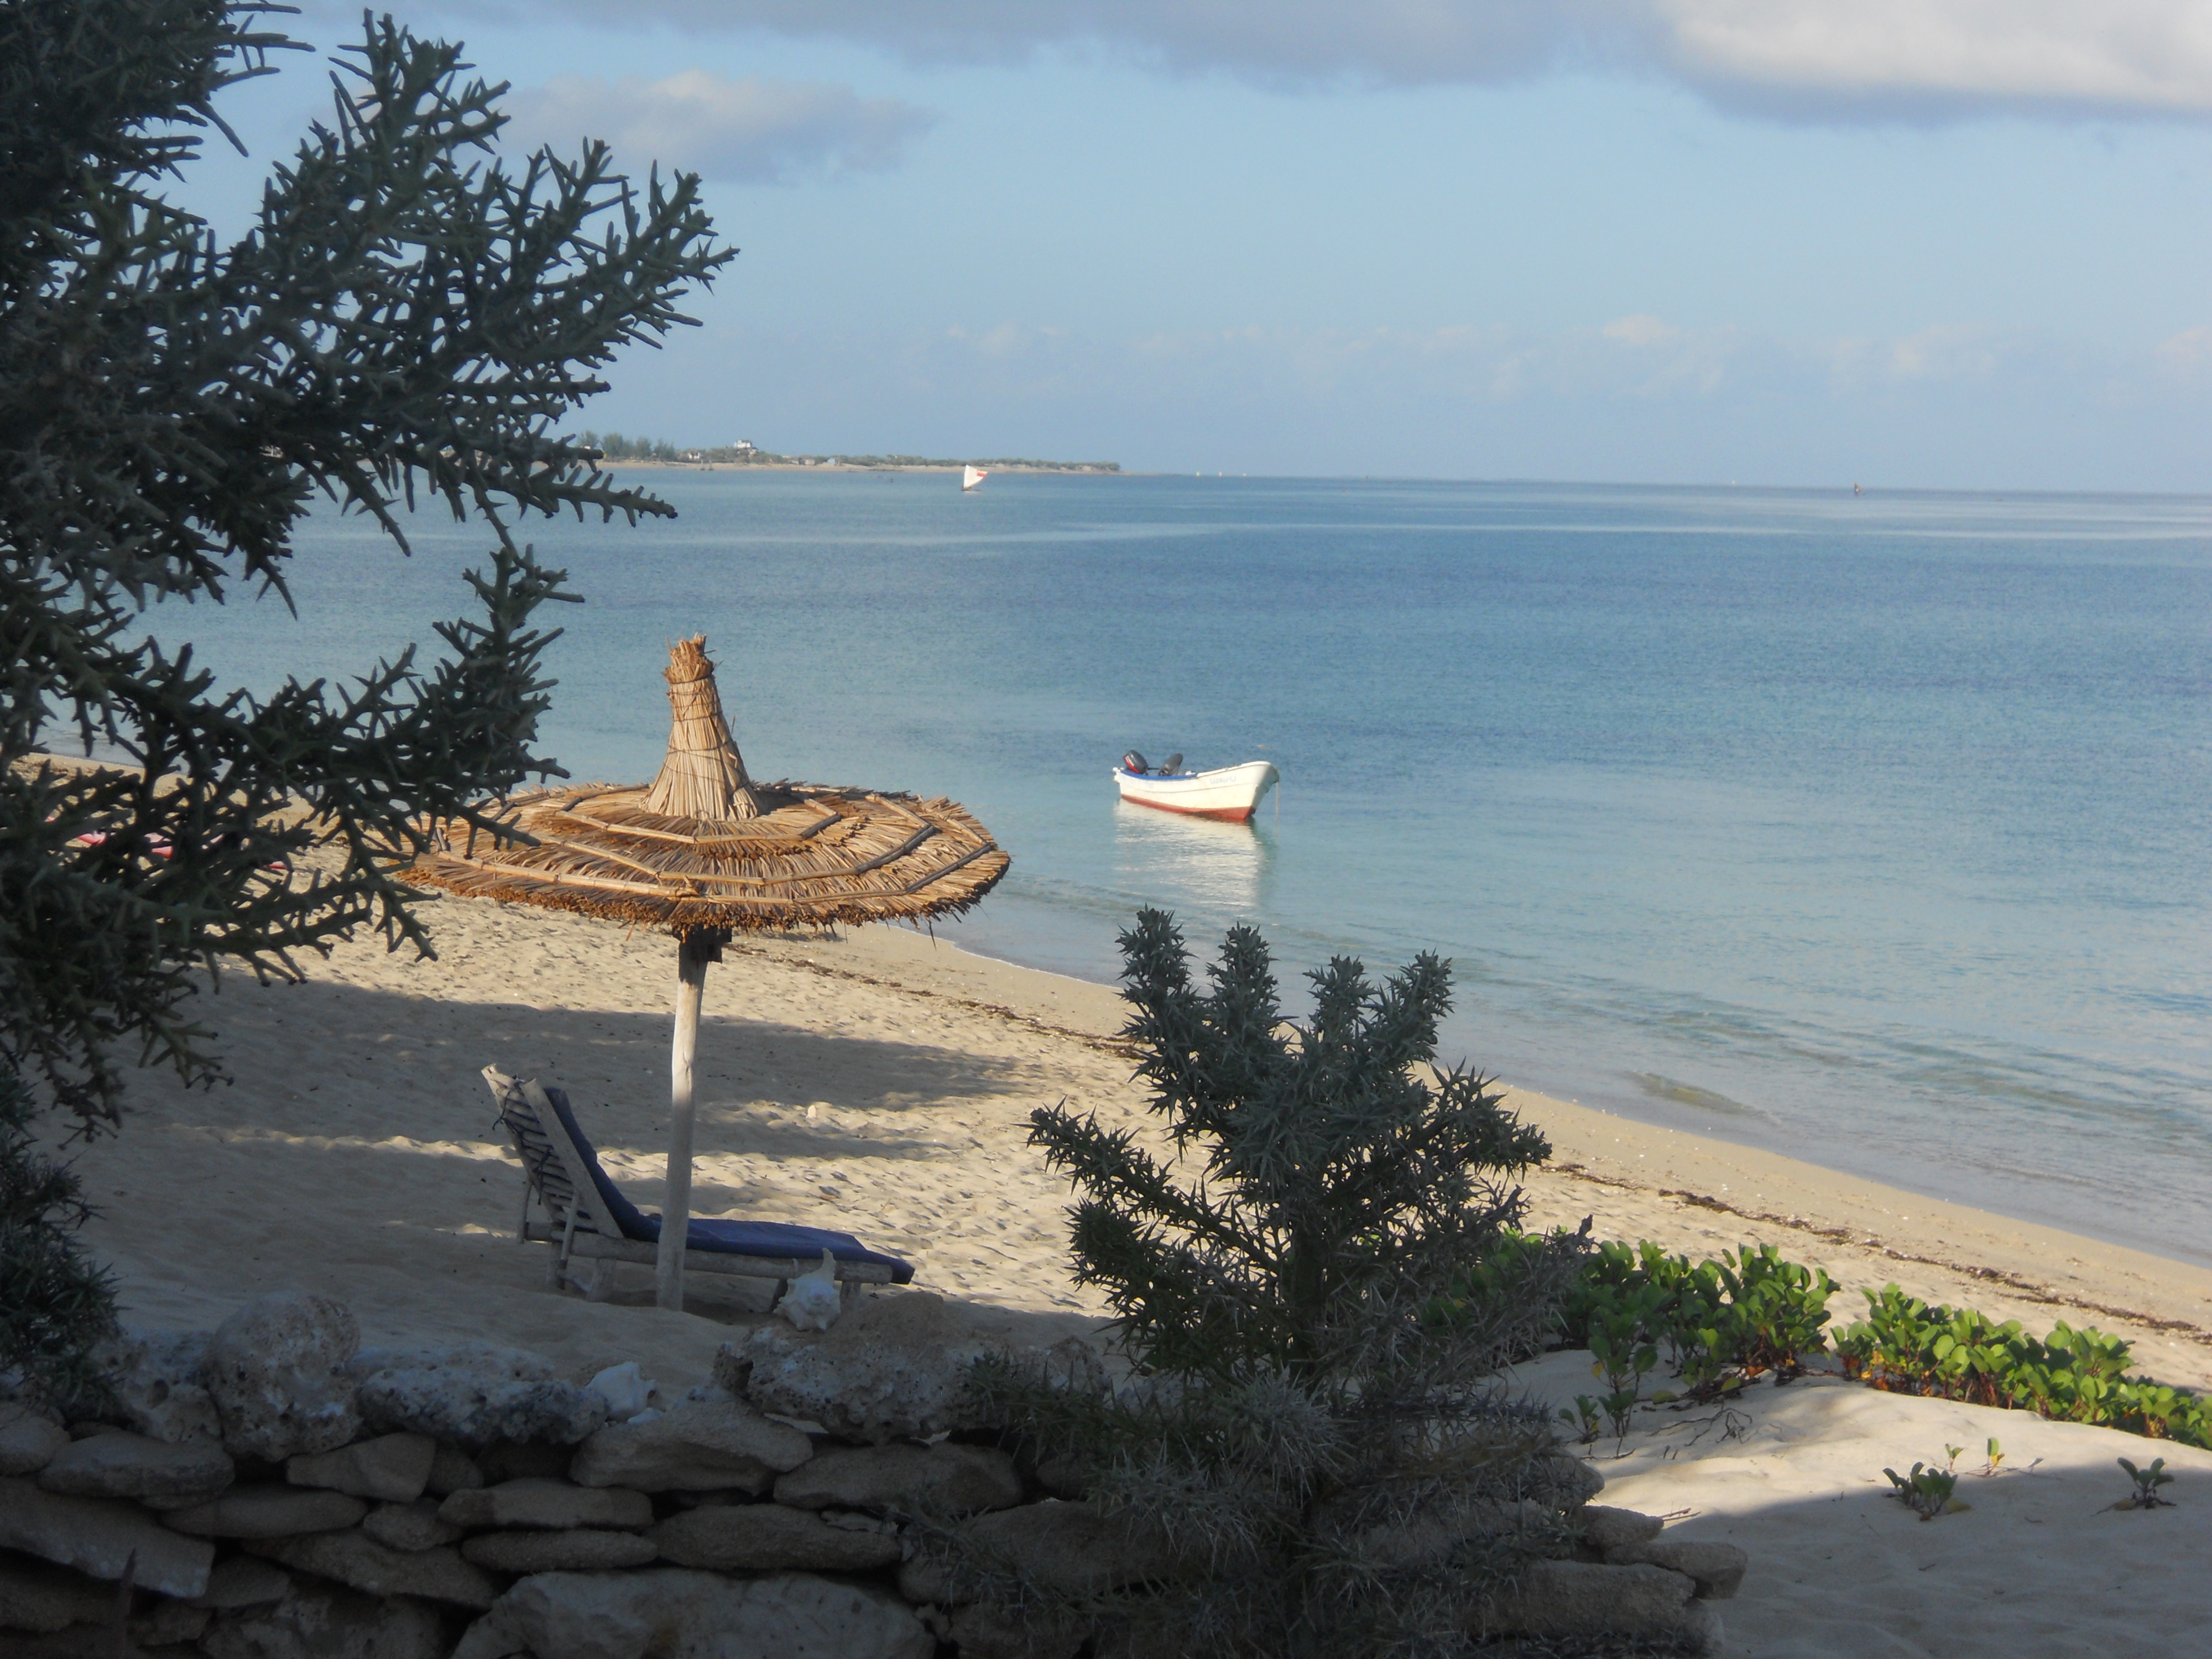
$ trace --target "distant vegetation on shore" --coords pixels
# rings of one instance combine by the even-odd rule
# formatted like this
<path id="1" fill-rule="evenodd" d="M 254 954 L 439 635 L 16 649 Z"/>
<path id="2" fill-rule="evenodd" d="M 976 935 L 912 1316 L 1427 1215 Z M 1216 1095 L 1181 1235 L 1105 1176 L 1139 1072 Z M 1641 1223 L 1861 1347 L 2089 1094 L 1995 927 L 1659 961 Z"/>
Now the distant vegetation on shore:
<path id="1" fill-rule="evenodd" d="M 600 434 L 586 431 L 580 435 L 584 446 L 599 449 L 606 460 L 682 465 L 738 465 L 953 469 L 971 465 L 990 469 L 1086 473 L 1119 473 L 1117 461 L 1079 462 L 1022 458 L 933 458 L 908 454 L 841 454 L 836 456 L 784 454 L 742 445 L 715 447 L 680 446 L 664 440 L 628 437 L 617 432 Z"/>

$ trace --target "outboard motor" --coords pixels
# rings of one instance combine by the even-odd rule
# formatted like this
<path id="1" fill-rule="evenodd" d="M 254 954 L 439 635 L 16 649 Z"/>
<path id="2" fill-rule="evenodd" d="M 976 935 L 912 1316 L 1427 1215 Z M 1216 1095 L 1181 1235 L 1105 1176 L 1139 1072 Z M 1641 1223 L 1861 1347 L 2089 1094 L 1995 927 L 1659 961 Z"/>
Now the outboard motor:
<path id="1" fill-rule="evenodd" d="M 1140 752 L 1132 750 L 1122 756 L 1121 764 L 1124 770 L 1134 775 L 1142 775 L 1150 770 L 1149 763 Z"/>
<path id="2" fill-rule="evenodd" d="M 1183 757 L 1178 752 L 1170 756 L 1158 769 L 1164 775 L 1171 775 L 1179 771 L 1182 766 Z"/>

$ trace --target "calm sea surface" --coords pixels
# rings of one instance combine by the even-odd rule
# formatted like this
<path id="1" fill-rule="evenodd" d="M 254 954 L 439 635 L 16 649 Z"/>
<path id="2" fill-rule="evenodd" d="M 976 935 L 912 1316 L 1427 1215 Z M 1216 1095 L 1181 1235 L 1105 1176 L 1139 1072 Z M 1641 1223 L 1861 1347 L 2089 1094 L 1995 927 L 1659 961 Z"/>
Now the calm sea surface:
<path id="1" fill-rule="evenodd" d="M 1455 962 L 1459 997 L 1444 1054 L 1562 1096 L 2202 1262 L 2212 1251 L 2212 499 L 1949 495 L 1425 483 L 1000 476 L 966 497 L 943 475 L 667 472 L 632 473 L 680 507 L 672 523 L 529 526 L 590 603 L 562 608 L 549 745 L 578 778 L 647 779 L 665 742 L 665 643 L 704 630 L 742 750 L 754 773 L 950 794 L 967 803 L 1015 854 L 1011 878 L 951 939 L 991 955 L 1104 981 L 1118 969 L 1113 936 L 1140 903 L 1172 908 L 1200 946 L 1244 918 L 1273 939 L 1295 1000 L 1301 971 L 1343 951 L 1383 969 L 1430 949 Z M 241 684 L 359 672 L 466 605 L 459 572 L 485 548 L 483 533 L 422 514 L 404 560 L 368 525 L 325 513 L 301 537 L 295 620 L 267 601 L 163 611 L 158 629 Z M 1273 758 L 1285 781 L 1255 828 L 1213 824 L 1118 805 L 1107 771 L 1130 745 L 1200 766 Z"/>

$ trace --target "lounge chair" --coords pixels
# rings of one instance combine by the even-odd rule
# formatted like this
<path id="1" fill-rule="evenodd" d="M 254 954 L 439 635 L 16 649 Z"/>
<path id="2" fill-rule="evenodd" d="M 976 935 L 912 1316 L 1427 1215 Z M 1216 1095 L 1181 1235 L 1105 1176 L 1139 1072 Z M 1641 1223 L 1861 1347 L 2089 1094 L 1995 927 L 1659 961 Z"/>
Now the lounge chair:
<path id="1" fill-rule="evenodd" d="M 482 1073 L 499 1104 L 500 1116 L 523 1163 L 526 1182 L 517 1235 L 522 1242 L 546 1242 L 557 1247 L 548 1273 L 552 1287 L 574 1286 L 594 1301 L 605 1300 L 613 1288 L 613 1263 L 655 1264 L 662 1218 L 636 1209 L 603 1169 L 562 1090 L 512 1078 L 489 1066 Z M 684 1261 L 687 1270 L 777 1280 L 778 1300 L 792 1279 L 819 1269 L 823 1249 L 832 1254 L 841 1289 L 849 1301 L 864 1284 L 908 1284 L 915 1272 L 908 1261 L 867 1249 L 848 1234 L 792 1224 L 693 1218 L 687 1230 Z M 570 1262 L 579 1257 L 595 1262 L 589 1285 L 570 1274 Z M 531 1219 L 533 1201 L 545 1212 L 546 1221 Z"/>

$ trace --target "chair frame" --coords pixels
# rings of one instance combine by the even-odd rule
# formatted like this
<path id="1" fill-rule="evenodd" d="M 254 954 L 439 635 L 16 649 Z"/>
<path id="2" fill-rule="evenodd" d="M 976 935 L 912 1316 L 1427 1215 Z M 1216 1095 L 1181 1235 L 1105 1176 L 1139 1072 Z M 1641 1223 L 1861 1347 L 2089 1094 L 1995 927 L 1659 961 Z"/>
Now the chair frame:
<path id="1" fill-rule="evenodd" d="M 518 1243 L 547 1243 L 556 1247 L 547 1273 L 550 1289 L 575 1288 L 592 1302 L 605 1302 L 613 1291 L 616 1263 L 630 1263 L 652 1267 L 658 1261 L 658 1245 L 627 1237 L 605 1213 L 586 1158 L 565 1128 L 537 1079 L 517 1079 L 488 1065 L 482 1073 L 500 1108 L 500 1118 L 522 1163 L 525 1181 L 517 1231 Z M 685 1270 L 777 1281 L 771 1306 L 784 1296 L 792 1279 L 819 1271 L 820 1260 L 750 1255 L 686 1248 Z M 863 1285 L 895 1283 L 895 1269 L 878 1263 L 835 1263 L 842 1297 L 848 1304 L 857 1299 Z M 570 1263 L 580 1257 L 594 1263 L 589 1284 L 570 1272 Z M 546 1222 L 530 1218 L 533 1202 L 546 1212 Z"/>

